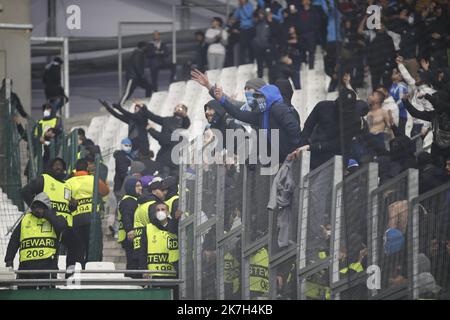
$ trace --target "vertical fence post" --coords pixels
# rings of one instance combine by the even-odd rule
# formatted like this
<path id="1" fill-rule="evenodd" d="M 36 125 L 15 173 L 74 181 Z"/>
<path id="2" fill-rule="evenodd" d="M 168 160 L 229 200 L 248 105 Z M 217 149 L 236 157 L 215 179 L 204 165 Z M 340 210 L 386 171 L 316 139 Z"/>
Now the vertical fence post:
<path id="1" fill-rule="evenodd" d="M 98 192 L 99 172 L 100 156 L 96 153 L 95 160 L 95 164 L 94 187 L 93 192 L 92 211 L 91 215 L 90 236 L 89 240 L 88 261 L 101 261 L 102 257 L 102 249 L 101 242 L 102 238 L 101 231 L 101 223 L 100 216 L 98 211 L 98 207 L 99 199 Z"/>

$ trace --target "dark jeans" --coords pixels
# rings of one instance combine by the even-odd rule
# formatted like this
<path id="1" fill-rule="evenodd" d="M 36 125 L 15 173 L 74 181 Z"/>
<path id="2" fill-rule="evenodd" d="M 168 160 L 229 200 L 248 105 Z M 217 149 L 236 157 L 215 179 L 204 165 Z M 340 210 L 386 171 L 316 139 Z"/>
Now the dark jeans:
<path id="1" fill-rule="evenodd" d="M 313 69 L 314 67 L 315 58 L 316 40 L 316 36 L 314 32 L 309 32 L 307 33 L 301 34 L 300 39 L 300 43 L 302 44 L 301 49 L 302 61 L 306 63 L 308 59 L 309 69 Z M 308 51 L 308 58 L 307 60 L 306 57 Z"/>
<path id="2" fill-rule="evenodd" d="M 146 97 L 150 97 L 152 94 L 152 88 L 150 83 L 144 77 L 140 77 L 138 78 L 128 79 L 133 81 L 132 82 L 132 83 L 128 94 L 126 98 L 128 100 L 138 86 L 144 89 L 146 93 Z"/>
<path id="3" fill-rule="evenodd" d="M 270 48 L 263 48 L 256 45 L 253 46 L 253 47 L 257 64 L 257 74 L 258 78 L 263 78 L 264 62 L 269 70 L 270 70 L 274 62 L 274 48 L 268 47 Z"/>
<path id="4" fill-rule="evenodd" d="M 251 42 L 254 37 L 254 35 L 255 31 L 253 27 L 249 29 L 240 29 L 239 39 L 240 53 L 240 59 L 239 64 L 241 64 L 252 63 L 254 58 L 253 51 L 251 46 Z"/>
<path id="5" fill-rule="evenodd" d="M 163 61 L 165 62 L 156 62 L 150 63 L 151 76 L 153 89 L 155 92 L 158 91 L 158 81 L 159 71 L 163 69 L 169 69 L 170 71 L 170 83 L 174 82 L 176 70 L 176 65 L 170 62 Z"/>
<path id="6" fill-rule="evenodd" d="M 405 135 L 406 129 L 407 118 L 398 117 L 400 118 L 399 119 L 398 129 L 401 134 Z"/>

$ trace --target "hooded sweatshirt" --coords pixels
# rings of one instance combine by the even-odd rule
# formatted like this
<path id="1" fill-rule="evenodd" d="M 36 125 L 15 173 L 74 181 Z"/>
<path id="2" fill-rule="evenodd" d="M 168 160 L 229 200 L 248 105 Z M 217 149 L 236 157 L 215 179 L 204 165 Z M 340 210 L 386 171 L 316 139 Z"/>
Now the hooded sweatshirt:
<path id="1" fill-rule="evenodd" d="M 299 124 L 289 106 L 284 103 L 279 89 L 273 85 L 266 85 L 258 90 L 266 98 L 266 109 L 262 112 L 248 112 L 242 111 L 236 108 L 229 101 L 227 97 L 223 96 L 220 102 L 227 112 L 236 119 L 248 123 L 258 129 L 264 130 L 270 148 L 271 139 L 270 130 L 275 129 L 279 129 L 279 161 L 284 161 L 287 155 L 298 147 L 300 142 L 300 134 L 301 132 Z"/>
<path id="2" fill-rule="evenodd" d="M 42 192 L 35 196 L 31 204 L 31 205 L 36 202 L 40 202 L 46 206 L 46 210 L 45 210 L 43 215 L 43 219 L 47 220 L 53 227 L 58 237 L 67 227 L 67 223 L 66 219 L 62 216 L 57 216 L 54 210 L 52 209 L 50 200 L 46 193 Z M 20 246 L 21 226 L 21 221 L 16 227 L 13 232 L 9 241 L 4 261 L 8 264 L 13 261 L 16 254 Z M 32 261 L 27 261 L 20 264 L 20 269 L 43 269 L 57 266 L 57 264 L 50 266 L 48 265 L 54 263 L 58 260 L 50 258 L 48 259 Z"/>
<path id="3" fill-rule="evenodd" d="M 125 195 L 137 198 L 135 199 L 129 197 L 125 199 L 120 200 L 119 205 L 119 210 L 122 216 L 122 221 L 125 232 L 127 233 L 133 229 L 134 217 L 135 212 L 138 206 L 138 200 L 139 195 L 136 194 L 136 185 L 139 180 L 133 176 L 124 183 Z"/>

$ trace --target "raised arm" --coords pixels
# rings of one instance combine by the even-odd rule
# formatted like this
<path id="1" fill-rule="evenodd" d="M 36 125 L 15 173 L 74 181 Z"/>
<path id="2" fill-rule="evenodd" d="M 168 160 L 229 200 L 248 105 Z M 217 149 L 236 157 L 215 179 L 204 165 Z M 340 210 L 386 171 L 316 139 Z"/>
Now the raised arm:
<path id="1" fill-rule="evenodd" d="M 148 110 L 147 106 L 143 105 L 145 106 L 141 109 L 143 110 L 143 115 L 148 119 L 160 125 L 164 125 L 163 124 L 164 117 L 159 116 L 155 114 L 149 110 Z"/>
<path id="2" fill-rule="evenodd" d="M 129 119 L 124 116 L 125 115 L 120 114 L 113 109 L 106 101 L 99 99 L 98 100 L 106 109 L 109 113 L 118 119 L 128 124 L 129 124 Z"/>
<path id="3" fill-rule="evenodd" d="M 418 110 L 410 103 L 408 99 L 404 98 L 402 100 L 405 107 L 410 114 L 412 116 L 418 119 L 419 119 L 432 122 L 433 114 L 436 111 L 422 111 Z"/>
<path id="4" fill-rule="evenodd" d="M 398 65 L 399 72 L 400 72 L 403 78 L 407 83 L 407 84 L 411 86 L 415 86 L 416 83 L 414 79 L 410 74 L 404 65 L 402 61 L 404 60 L 397 58 L 396 61 Z"/>

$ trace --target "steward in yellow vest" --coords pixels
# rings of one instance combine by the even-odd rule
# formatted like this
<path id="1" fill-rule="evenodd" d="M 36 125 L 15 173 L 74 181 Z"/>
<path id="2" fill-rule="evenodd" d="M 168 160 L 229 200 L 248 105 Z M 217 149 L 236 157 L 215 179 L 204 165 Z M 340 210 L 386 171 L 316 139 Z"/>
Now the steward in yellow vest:
<path id="1" fill-rule="evenodd" d="M 70 185 L 72 192 L 72 197 L 77 200 L 78 204 L 77 209 L 73 214 L 73 227 L 71 237 L 71 244 L 68 247 L 66 266 L 75 265 L 76 262 L 80 262 L 83 267 L 86 262 L 89 245 L 91 214 L 93 211 L 94 185 L 94 175 L 90 175 L 87 170 L 88 163 L 86 159 L 79 159 L 76 164 L 76 175 L 66 181 Z M 98 191 L 100 196 L 106 196 L 109 192 L 109 187 L 99 178 L 98 185 Z"/>
<path id="2" fill-rule="evenodd" d="M 5 262 L 7 267 L 13 267 L 13 259 L 19 249 L 19 270 L 57 270 L 59 240 L 59 236 L 67 227 L 67 221 L 62 216 L 58 216 L 52 208 L 50 200 L 45 193 L 39 193 L 32 202 L 29 210 L 23 215 L 22 219 L 13 232 L 10 239 L 5 257 Z M 50 274 L 25 274 L 18 277 L 22 279 L 42 279 L 49 278 Z"/>
<path id="3" fill-rule="evenodd" d="M 71 187 L 65 180 L 66 172 L 65 174 L 66 165 L 63 159 L 59 158 L 55 158 L 50 164 L 49 170 L 45 173 L 30 182 L 22 188 L 21 193 L 22 197 L 27 205 L 30 206 L 33 199 L 36 195 L 42 192 L 45 192 L 49 198 L 52 206 L 58 216 L 63 216 L 67 221 L 69 227 L 72 227 L 73 223 L 72 213 L 76 211 L 77 205 L 75 200 L 73 199 Z"/>
<path id="4" fill-rule="evenodd" d="M 169 225 L 168 208 L 166 204 L 162 203 L 158 203 L 156 206 L 156 213 L 157 225 L 150 223 L 145 226 L 141 239 L 142 255 L 140 261 L 140 265 L 146 269 L 156 273 L 150 273 L 149 277 L 173 278 L 177 276 L 175 274 L 169 275 L 162 273 L 158 274 L 158 271 L 177 271 L 170 258 L 170 251 L 178 249 L 178 242 L 168 230 Z"/>
<path id="5" fill-rule="evenodd" d="M 268 271 L 269 263 L 268 250 L 264 247 L 250 257 L 250 271 L 249 269 L 250 298 L 254 299 L 258 297 L 268 297 L 269 289 L 269 269 Z"/>
<path id="6" fill-rule="evenodd" d="M 139 197 L 138 202 L 138 207 L 136 210 L 134 217 L 134 231 L 133 247 L 135 251 L 139 251 L 141 248 L 141 238 L 144 229 L 147 224 L 150 223 L 150 212 L 154 207 L 157 203 L 163 203 L 167 194 L 168 186 L 166 182 L 160 177 L 156 177 L 146 186 L 145 186 L 150 194 L 146 194 Z"/>
<path id="7" fill-rule="evenodd" d="M 119 224 L 118 239 L 125 251 L 127 260 L 126 269 L 129 270 L 134 270 L 138 269 L 138 258 L 134 254 L 133 246 L 134 230 L 134 220 L 135 212 L 138 206 L 138 198 L 142 193 L 142 183 L 137 178 L 133 177 L 125 182 L 125 194 L 120 201 L 118 207 L 118 218 Z M 129 277 L 136 277 L 136 274 L 130 274 Z"/>

